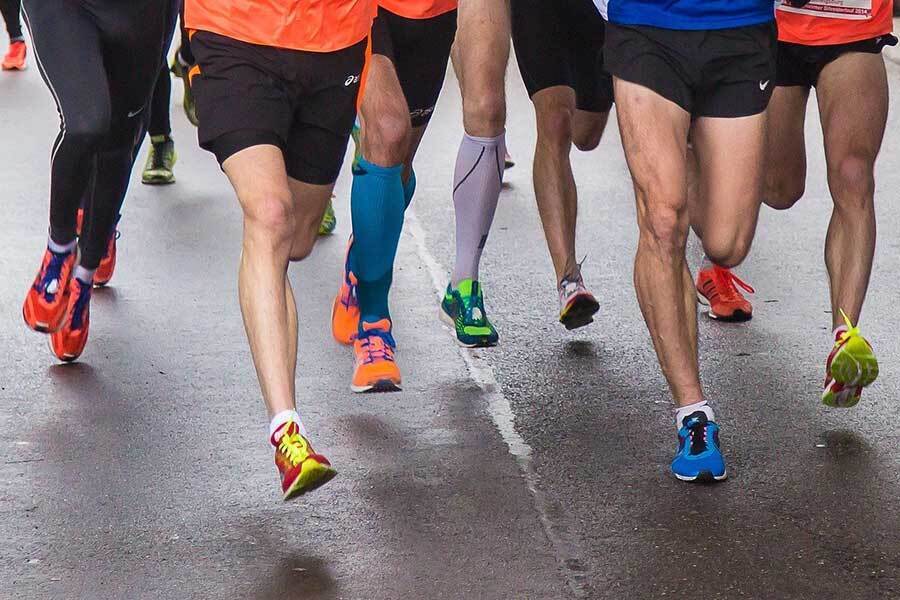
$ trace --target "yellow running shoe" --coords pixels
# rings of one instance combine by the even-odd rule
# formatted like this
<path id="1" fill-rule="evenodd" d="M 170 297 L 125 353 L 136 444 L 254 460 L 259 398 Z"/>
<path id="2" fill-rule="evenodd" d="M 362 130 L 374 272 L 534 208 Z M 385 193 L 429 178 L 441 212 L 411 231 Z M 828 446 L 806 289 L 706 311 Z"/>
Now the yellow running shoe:
<path id="1" fill-rule="evenodd" d="M 877 378 L 879 371 L 878 363 L 870 343 L 861 336 L 859 328 L 854 326 L 845 313 L 840 310 L 847 328 L 837 331 L 835 342 L 826 364 L 826 378 L 821 402 L 831 407 L 849 408 L 856 405 L 860 400 L 862 389 L 872 384 Z"/>
<path id="2" fill-rule="evenodd" d="M 270 440 L 275 449 L 275 463 L 280 475 L 284 502 L 314 490 L 328 482 L 336 475 L 336 471 L 331 465 L 327 458 L 320 454 L 315 453 L 309 442 L 302 434 L 297 423 L 289 421 L 275 432 Z"/>
<path id="3" fill-rule="evenodd" d="M 334 232 L 337 222 L 333 204 L 334 194 L 329 202 L 319 227 L 318 234 L 320 236 L 330 235 Z"/>

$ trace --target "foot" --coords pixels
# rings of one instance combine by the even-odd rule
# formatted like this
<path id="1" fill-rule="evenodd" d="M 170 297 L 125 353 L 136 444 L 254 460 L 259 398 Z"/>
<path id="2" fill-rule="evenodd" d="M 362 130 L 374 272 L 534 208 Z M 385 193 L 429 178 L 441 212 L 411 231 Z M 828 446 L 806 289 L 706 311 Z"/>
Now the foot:
<path id="1" fill-rule="evenodd" d="M 504 160 L 504 170 L 508 170 L 515 166 L 515 162 L 507 150 L 506 150 Z"/>
<path id="2" fill-rule="evenodd" d="M 27 51 L 25 41 L 20 40 L 11 42 L 7 53 L 3 59 L 2 66 L 3 70 L 24 70 L 26 66 L 26 57 Z"/>
<path id="3" fill-rule="evenodd" d="M 56 331 L 61 327 L 66 314 L 68 300 L 69 284 L 75 260 L 75 252 L 61 253 L 54 253 L 48 247 L 45 251 L 39 271 L 27 294 L 23 307 L 23 316 L 26 323 L 31 329 L 44 333 L 51 333 Z"/>
<path id="4" fill-rule="evenodd" d="M 863 389 L 875 381 L 879 373 L 878 363 L 870 343 L 860 335 L 859 327 L 854 327 L 847 316 L 842 312 L 847 328 L 837 332 L 835 342 L 826 363 L 826 376 L 822 398 L 822 402 L 828 406 L 836 408 L 849 408 L 858 404 Z"/>
<path id="5" fill-rule="evenodd" d="M 333 205 L 334 195 L 333 195 L 327 206 L 318 231 L 318 235 L 323 236 L 332 234 L 336 227 L 336 217 Z"/>
<path id="6" fill-rule="evenodd" d="M 287 501 L 316 489 L 331 480 L 337 474 L 328 459 L 316 453 L 295 422 L 290 421 L 274 433 L 270 441 L 275 448 L 275 463 L 280 475 L 283 499 Z"/>
<path id="7" fill-rule="evenodd" d="M 358 335 L 360 315 L 357 292 L 357 280 L 354 274 L 348 270 L 347 257 L 349 257 L 349 243 L 342 274 L 341 286 L 333 302 L 331 317 L 332 333 L 335 340 L 344 345 L 351 345 Z"/>
<path id="8" fill-rule="evenodd" d="M 387 318 L 375 323 L 362 323 L 363 333 L 354 341 L 355 367 L 351 387 L 352 391 L 357 393 L 372 392 L 384 392 L 399 391 L 401 387 L 401 376 L 394 357 L 396 345 L 391 333 L 391 323 Z"/>
<path id="9" fill-rule="evenodd" d="M 190 123 L 196 127 L 199 123 L 192 91 L 190 79 L 190 66 L 182 64 L 179 58 L 180 53 L 176 53 L 176 57 L 173 61 L 171 68 L 171 72 L 176 76 L 182 79 L 184 92 L 183 97 L 183 108 L 186 116 Z"/>
<path id="10" fill-rule="evenodd" d="M 117 228 L 121 215 L 117 215 L 114 230 L 109 239 L 106 250 L 94 275 L 93 284 L 94 287 L 103 287 L 109 284 L 114 274 L 117 260 L 117 241 L 121 235 Z M 77 230 L 79 237 L 81 234 L 83 219 L 83 209 L 79 209 L 77 215 Z"/>
<path id="11" fill-rule="evenodd" d="M 177 160 L 177 155 L 172 138 L 167 136 L 154 137 L 152 139 L 145 166 L 142 175 L 142 183 L 149 185 L 161 185 L 175 183 L 173 168 Z"/>
<path id="12" fill-rule="evenodd" d="M 714 266 L 700 271 L 697 276 L 696 287 L 700 303 L 709 307 L 708 314 L 710 318 L 730 322 L 741 322 L 750 320 L 752 316 L 752 305 L 737 288 L 739 287 L 752 295 L 756 291 L 748 284 L 733 274 L 729 269 Z"/>
<path id="13" fill-rule="evenodd" d="M 585 326 L 593 322 L 593 315 L 598 312 L 600 305 L 594 296 L 585 286 L 582 277 L 579 275 L 573 279 L 565 278 L 560 282 L 558 288 L 560 308 L 559 321 L 565 326 L 568 331 Z"/>
<path id="14" fill-rule="evenodd" d="M 499 338 L 498 333 L 488 319 L 484 306 L 483 293 L 479 282 L 468 279 L 459 282 L 458 288 L 454 289 L 452 284 L 448 284 L 441 306 L 440 316 L 443 321 L 454 330 L 458 343 L 466 347 L 484 347 L 496 345 Z"/>
<path id="15" fill-rule="evenodd" d="M 62 326 L 50 336 L 50 347 L 55 356 L 62 361 L 71 362 L 79 358 L 85 347 L 89 335 L 90 303 L 92 284 L 84 283 L 73 277 L 69 282 L 68 304 L 65 319 Z"/>
<path id="16" fill-rule="evenodd" d="M 672 473 L 680 480 L 685 481 L 711 482 L 724 480 L 727 476 L 724 460 L 719 447 L 719 428 L 715 422 L 709 421 L 706 414 L 701 411 L 697 411 L 683 418 L 682 426 L 678 432 L 679 442 L 678 450 L 671 466 Z"/>

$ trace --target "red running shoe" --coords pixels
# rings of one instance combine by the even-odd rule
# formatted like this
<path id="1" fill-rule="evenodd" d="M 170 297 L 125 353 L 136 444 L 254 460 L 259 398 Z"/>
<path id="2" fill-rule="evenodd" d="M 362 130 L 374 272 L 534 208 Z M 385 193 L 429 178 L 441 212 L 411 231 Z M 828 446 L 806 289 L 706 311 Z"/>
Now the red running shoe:
<path id="1" fill-rule="evenodd" d="M 94 287 L 104 287 L 109 283 L 113 276 L 116 265 L 117 257 L 117 240 L 120 236 L 117 226 L 121 216 L 120 214 L 116 219 L 116 224 L 108 242 L 107 248 L 94 275 L 93 283 Z M 81 235 L 83 220 L 83 209 L 79 209 L 77 215 L 77 229 L 78 235 Z"/>
<path id="2" fill-rule="evenodd" d="M 69 283 L 75 260 L 75 252 L 61 253 L 54 253 L 49 248 L 45 250 L 40 269 L 34 281 L 27 294 L 23 307 L 23 316 L 26 323 L 31 329 L 44 333 L 52 333 L 60 328 L 66 313 L 69 289 Z"/>
<path id="3" fill-rule="evenodd" d="M 301 433 L 298 424 L 290 420 L 273 434 L 270 441 L 275 448 L 275 463 L 280 474 L 283 496 L 283 500 L 287 501 L 314 490 L 331 480 L 337 474 L 328 459 L 314 451 L 308 440 Z"/>
<path id="4" fill-rule="evenodd" d="M 88 338 L 90 314 L 90 301 L 92 288 L 92 284 L 85 284 L 73 277 L 69 282 L 68 305 L 65 319 L 62 326 L 50 336 L 50 347 L 55 356 L 65 362 L 71 362 L 75 360 L 82 354 Z"/>
<path id="5" fill-rule="evenodd" d="M 703 269 L 698 273 L 696 287 L 700 303 L 709 306 L 708 314 L 711 318 L 731 322 L 741 322 L 750 320 L 752 316 L 752 305 L 741 293 L 737 288 L 738 287 L 751 294 L 755 293 L 754 289 L 748 284 L 733 274 L 730 270 L 715 265 L 711 268 Z"/>
<path id="6" fill-rule="evenodd" d="M 7 53 L 3 59 L 2 66 L 3 70 L 24 70 L 26 66 L 26 53 L 27 55 L 26 45 L 24 41 L 19 40 L 11 42 Z"/>

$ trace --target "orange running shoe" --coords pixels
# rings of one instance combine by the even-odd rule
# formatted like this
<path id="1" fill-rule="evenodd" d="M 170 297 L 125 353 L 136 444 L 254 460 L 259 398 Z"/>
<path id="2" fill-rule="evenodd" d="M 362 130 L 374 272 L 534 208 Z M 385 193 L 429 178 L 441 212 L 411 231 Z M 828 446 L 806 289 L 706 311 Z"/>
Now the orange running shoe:
<path id="1" fill-rule="evenodd" d="M 733 274 L 730 270 L 715 265 L 710 268 L 700 270 L 697 277 L 696 287 L 700 303 L 709 307 L 708 314 L 713 319 L 731 322 L 741 322 L 750 320 L 752 316 L 752 305 L 741 293 L 737 288 L 738 287 L 751 294 L 755 293 L 754 289 L 748 284 Z"/>
<path id="2" fill-rule="evenodd" d="M 341 286 L 333 302 L 331 318 L 333 338 L 340 343 L 346 345 L 351 345 L 358 335 L 360 312 L 357 295 L 357 280 L 354 274 L 350 272 L 348 266 L 350 246 L 352 245 L 352 235 L 347 250 L 342 277 Z"/>
<path id="3" fill-rule="evenodd" d="M 65 362 L 71 362 L 75 360 L 82 354 L 88 338 L 90 314 L 90 301 L 92 288 L 92 284 L 85 284 L 73 277 L 69 282 L 68 306 L 65 319 L 62 326 L 50 336 L 50 347 L 56 357 Z"/>
<path id="4" fill-rule="evenodd" d="M 289 421 L 272 435 L 270 442 L 275 448 L 275 463 L 280 475 L 284 502 L 290 500 L 318 488 L 332 479 L 337 473 L 325 456 L 315 453 L 309 442 L 300 431 L 298 424 L 293 421 Z"/>
<path id="5" fill-rule="evenodd" d="M 113 276 L 116 264 L 117 241 L 120 236 L 117 226 L 121 216 L 120 214 L 116 219 L 114 230 L 110 237 L 106 250 L 95 273 L 93 283 L 94 287 L 103 287 L 107 285 Z M 80 237 L 83 223 L 83 209 L 79 208 L 77 215 L 77 232 Z"/>
<path id="6" fill-rule="evenodd" d="M 355 367 L 351 387 L 352 391 L 357 393 L 370 392 L 382 392 L 401 391 L 401 376 L 394 359 L 396 345 L 391 333 L 391 322 L 387 319 L 383 319 L 373 324 L 362 322 L 363 336 L 356 339 L 354 343 L 355 361 Z"/>
<path id="7" fill-rule="evenodd" d="M 40 269 L 34 281 L 27 294 L 23 307 L 23 316 L 26 323 L 33 330 L 44 333 L 52 333 L 60 328 L 66 315 L 69 288 L 68 286 L 75 260 L 75 252 L 61 253 L 54 253 L 49 248 L 45 250 Z"/>
<path id="8" fill-rule="evenodd" d="M 3 59 L 2 66 L 3 70 L 24 70 L 26 66 L 26 56 L 27 52 L 26 45 L 24 41 L 19 40 L 11 42 L 7 53 Z"/>

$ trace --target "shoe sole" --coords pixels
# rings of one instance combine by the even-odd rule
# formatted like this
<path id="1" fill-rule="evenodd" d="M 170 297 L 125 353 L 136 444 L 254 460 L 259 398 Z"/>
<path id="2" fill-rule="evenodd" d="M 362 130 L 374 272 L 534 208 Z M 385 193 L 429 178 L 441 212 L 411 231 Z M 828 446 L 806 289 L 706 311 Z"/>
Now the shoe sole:
<path id="1" fill-rule="evenodd" d="M 859 404 L 861 397 L 856 395 L 854 387 L 849 386 L 836 393 L 828 389 L 824 390 L 821 399 L 822 403 L 829 408 L 840 409 L 847 409 L 852 408 Z"/>
<path id="2" fill-rule="evenodd" d="M 727 471 L 722 474 L 723 475 L 717 476 L 713 475 L 710 471 L 703 471 L 693 477 L 683 476 L 676 473 L 673 473 L 678 480 L 686 482 L 708 484 L 723 481 L 727 478 Z"/>
<path id="3" fill-rule="evenodd" d="M 65 354 L 62 356 L 58 355 L 53 347 L 52 341 L 52 337 L 48 336 L 47 341 L 48 347 L 52 355 L 58 360 L 64 363 L 71 363 L 77 361 L 81 354 L 74 355 L 70 354 Z"/>
<path id="4" fill-rule="evenodd" d="M 587 325 L 593 322 L 593 316 L 599 311 L 600 305 L 596 300 L 582 295 L 575 300 L 563 316 L 561 315 L 559 321 L 564 325 L 567 330 L 573 330 Z"/>
<path id="5" fill-rule="evenodd" d="M 170 179 L 142 179 L 142 184 L 147 185 L 165 185 L 174 184 L 177 180 L 173 177 Z"/>
<path id="6" fill-rule="evenodd" d="M 300 497 L 321 487 L 330 481 L 337 475 L 337 471 L 332 467 L 326 466 L 318 462 L 306 472 L 301 474 L 288 491 L 283 494 L 283 501 L 286 502 Z"/>
<path id="7" fill-rule="evenodd" d="M 723 322 L 743 322 L 750 321 L 753 317 L 752 313 L 747 313 L 741 310 L 737 310 L 731 315 L 721 315 L 714 312 L 707 298 L 698 292 L 697 295 L 698 303 L 708 308 L 706 312 L 709 318 Z"/>
<path id="8" fill-rule="evenodd" d="M 831 377 L 836 381 L 846 386 L 854 386 L 864 388 L 870 385 L 877 379 L 879 372 L 879 366 L 876 358 L 867 344 L 862 338 L 853 337 L 836 354 L 831 363 Z"/>
<path id="9" fill-rule="evenodd" d="M 474 343 L 467 343 L 459 339 L 456 330 L 456 325 L 452 318 L 444 311 L 442 307 L 438 308 L 440 321 L 447 327 L 458 345 L 467 348 L 484 348 L 497 346 L 498 342 L 491 342 L 486 340 Z"/>
<path id="10" fill-rule="evenodd" d="M 352 385 L 351 383 L 351 390 L 355 393 L 380 393 L 397 392 L 402 391 L 401 384 L 390 379 L 381 379 L 373 384 L 360 386 Z"/>

